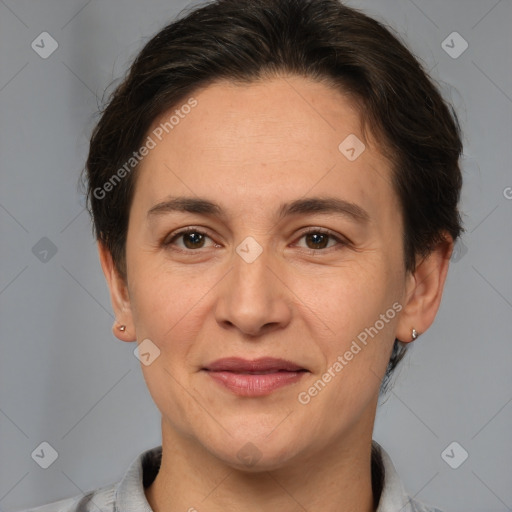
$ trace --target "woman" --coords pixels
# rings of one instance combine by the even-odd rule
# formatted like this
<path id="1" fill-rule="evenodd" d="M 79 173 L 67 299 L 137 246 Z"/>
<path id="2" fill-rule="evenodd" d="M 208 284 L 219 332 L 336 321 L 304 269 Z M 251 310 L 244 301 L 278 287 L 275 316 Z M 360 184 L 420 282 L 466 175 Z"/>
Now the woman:
<path id="1" fill-rule="evenodd" d="M 101 260 L 116 317 L 113 331 L 121 341 L 137 341 L 145 380 L 162 417 L 162 446 L 138 456 L 119 484 L 37 509 L 41 511 L 262 511 L 436 511 L 407 495 L 387 453 L 371 439 L 378 399 L 408 344 L 431 326 L 439 307 L 453 245 L 462 231 L 458 209 L 461 181 L 459 163 L 462 147 L 457 119 L 413 55 L 382 24 L 334 0 L 220 0 L 196 9 L 159 32 L 141 51 L 124 82 L 117 88 L 92 135 L 87 167 L 89 198 Z"/>

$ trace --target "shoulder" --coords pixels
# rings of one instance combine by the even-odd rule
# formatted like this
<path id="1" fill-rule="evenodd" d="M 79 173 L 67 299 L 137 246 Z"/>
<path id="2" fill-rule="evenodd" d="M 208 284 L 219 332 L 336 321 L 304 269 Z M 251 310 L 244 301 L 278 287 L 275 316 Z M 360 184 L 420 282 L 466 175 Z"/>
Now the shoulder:
<path id="1" fill-rule="evenodd" d="M 372 453 L 375 457 L 375 461 L 376 473 L 381 473 L 382 481 L 382 489 L 376 512 L 393 512 L 397 511 L 406 512 L 442 512 L 440 509 L 420 502 L 416 500 L 406 491 L 389 455 L 374 439 L 372 445 Z"/>
<path id="2" fill-rule="evenodd" d="M 129 511 L 152 512 L 146 498 L 144 488 L 151 484 L 159 470 L 161 461 L 162 447 L 158 446 L 139 454 L 132 462 L 120 482 L 74 497 L 62 500 L 27 510 L 21 512 L 125 512 Z"/>
<path id="3" fill-rule="evenodd" d="M 410 511 L 413 512 L 444 512 L 439 509 L 435 507 L 416 501 L 411 498 L 410 503 Z"/>
<path id="4" fill-rule="evenodd" d="M 82 495 L 71 498 L 65 499 L 59 501 L 29 509 L 21 512 L 114 512 L 114 506 L 115 484 L 111 486 L 92 491 Z"/>

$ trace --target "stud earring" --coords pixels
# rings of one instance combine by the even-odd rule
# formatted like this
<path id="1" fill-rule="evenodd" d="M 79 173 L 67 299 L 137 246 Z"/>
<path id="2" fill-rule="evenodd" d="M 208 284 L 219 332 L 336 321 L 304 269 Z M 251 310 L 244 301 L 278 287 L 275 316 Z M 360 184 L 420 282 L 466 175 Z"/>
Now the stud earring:
<path id="1" fill-rule="evenodd" d="M 412 339 L 415 340 L 419 335 L 417 331 L 413 328 L 412 331 Z"/>
<path id="2" fill-rule="evenodd" d="M 119 327 L 118 325 L 118 330 L 121 330 L 119 331 L 124 332 L 126 330 L 126 326 L 124 325 L 120 325 Z"/>

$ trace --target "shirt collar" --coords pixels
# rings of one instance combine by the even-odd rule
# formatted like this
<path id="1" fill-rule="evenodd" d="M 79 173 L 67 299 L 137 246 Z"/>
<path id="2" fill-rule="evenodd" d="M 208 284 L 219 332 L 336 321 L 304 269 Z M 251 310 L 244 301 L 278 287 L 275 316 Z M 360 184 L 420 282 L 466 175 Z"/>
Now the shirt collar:
<path id="1" fill-rule="evenodd" d="M 378 506 L 376 512 L 392 512 L 397 511 L 408 512 L 413 510 L 410 505 L 411 499 L 407 494 L 394 466 L 390 457 L 387 453 L 376 441 L 372 441 L 372 446 L 375 452 L 379 453 L 382 464 L 382 470 L 383 486 Z"/>
<path id="2" fill-rule="evenodd" d="M 122 479 L 116 487 L 114 512 L 153 512 L 145 496 L 144 487 L 149 486 L 156 476 L 160 467 L 162 452 L 162 447 L 158 446 L 139 455 L 132 463 Z M 372 441 L 372 474 L 380 480 L 381 485 L 377 484 L 375 488 L 382 488 L 378 507 L 376 512 L 410 512 L 414 510 L 411 498 L 407 494 L 391 460 L 388 454 L 376 441 Z"/>
<path id="3" fill-rule="evenodd" d="M 153 512 L 145 496 L 144 487 L 149 485 L 154 479 L 160 467 L 163 447 L 159 446 L 144 452 L 134 459 L 124 476 L 117 486 L 115 493 L 114 508 L 114 512 Z"/>

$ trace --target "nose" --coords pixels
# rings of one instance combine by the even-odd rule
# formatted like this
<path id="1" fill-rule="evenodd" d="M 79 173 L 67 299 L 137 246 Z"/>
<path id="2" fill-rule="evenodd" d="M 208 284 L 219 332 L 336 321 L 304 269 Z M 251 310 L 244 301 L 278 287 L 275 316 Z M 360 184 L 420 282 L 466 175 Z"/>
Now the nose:
<path id="1" fill-rule="evenodd" d="M 216 320 L 224 329 L 236 329 L 247 336 L 256 337 L 266 333 L 286 327 L 290 322 L 292 314 L 290 292 L 279 276 L 277 263 L 268 250 L 264 250 L 253 262 L 246 261 L 235 252 L 233 259 L 233 267 L 220 284 L 218 299 L 215 309 Z"/>

